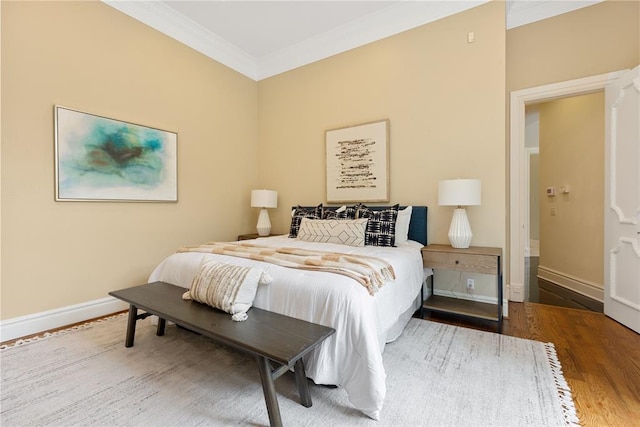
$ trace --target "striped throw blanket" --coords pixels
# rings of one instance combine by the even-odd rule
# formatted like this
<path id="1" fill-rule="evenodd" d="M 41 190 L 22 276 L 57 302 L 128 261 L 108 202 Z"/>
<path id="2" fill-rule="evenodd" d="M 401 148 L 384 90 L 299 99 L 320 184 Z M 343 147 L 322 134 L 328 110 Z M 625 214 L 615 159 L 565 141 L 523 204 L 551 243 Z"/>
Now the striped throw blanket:
<path id="1" fill-rule="evenodd" d="M 370 295 L 374 295 L 385 283 L 395 279 L 395 273 L 391 264 L 379 258 L 367 256 L 287 247 L 271 247 L 239 242 L 210 242 L 199 245 L 182 247 L 176 252 L 198 252 L 234 256 L 266 262 L 285 267 L 310 270 L 330 272 L 351 277 L 366 288 Z"/>

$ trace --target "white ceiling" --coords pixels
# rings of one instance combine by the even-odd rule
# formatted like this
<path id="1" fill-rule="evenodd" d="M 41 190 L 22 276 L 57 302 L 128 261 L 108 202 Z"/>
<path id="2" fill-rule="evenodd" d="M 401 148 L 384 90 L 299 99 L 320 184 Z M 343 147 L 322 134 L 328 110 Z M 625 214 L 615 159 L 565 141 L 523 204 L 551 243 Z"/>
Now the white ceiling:
<path id="1" fill-rule="evenodd" d="M 257 58 L 261 58 L 274 52 L 333 29 L 369 14 L 397 3 L 393 1 L 348 1 L 334 2 L 320 1 L 294 2 L 260 1 L 164 1 L 163 3 L 225 39 L 245 52 Z"/>
<path id="2" fill-rule="evenodd" d="M 216 1 L 173 0 L 138 1 L 102 0 L 107 4 L 255 80 L 260 80 L 345 51 L 483 4 L 488 0 L 466 1 L 439 0 L 417 1 L 268 1 L 248 1 L 238 0 Z M 558 0 L 552 1 L 518 0 L 507 2 L 506 28 L 512 28 L 598 3 L 603 0 Z"/>

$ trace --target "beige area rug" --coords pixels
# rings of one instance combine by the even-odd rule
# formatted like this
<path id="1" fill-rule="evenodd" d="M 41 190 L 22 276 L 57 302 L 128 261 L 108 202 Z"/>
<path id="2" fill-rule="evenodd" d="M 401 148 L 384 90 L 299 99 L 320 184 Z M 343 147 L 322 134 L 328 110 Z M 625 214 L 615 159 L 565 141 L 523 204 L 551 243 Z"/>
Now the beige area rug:
<path id="1" fill-rule="evenodd" d="M 0 425 L 5 426 L 175 426 L 268 425 L 268 418 L 255 359 L 173 325 L 168 326 L 165 336 L 157 337 L 150 318 L 138 322 L 135 345 L 128 349 L 124 347 L 126 316 L 120 315 L 101 321 L 95 322 L 0 350 L 1 376 Z M 561 426 L 578 424 L 573 403 L 552 345 L 416 319 L 412 319 L 401 337 L 386 347 L 384 357 L 387 374 L 387 396 L 380 421 L 371 420 L 350 406 L 344 389 L 311 385 L 312 407 L 306 408 L 299 404 L 293 372 L 284 375 L 275 382 L 284 426 Z"/>

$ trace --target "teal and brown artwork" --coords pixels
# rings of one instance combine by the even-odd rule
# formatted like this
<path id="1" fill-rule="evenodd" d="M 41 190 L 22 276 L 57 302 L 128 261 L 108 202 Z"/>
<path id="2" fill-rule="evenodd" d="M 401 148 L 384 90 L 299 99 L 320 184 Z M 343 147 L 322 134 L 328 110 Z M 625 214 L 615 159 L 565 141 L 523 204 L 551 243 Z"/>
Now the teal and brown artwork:
<path id="1" fill-rule="evenodd" d="M 177 201 L 177 137 L 175 133 L 103 117 L 62 107 L 55 106 L 56 160 L 56 200 L 145 201 Z"/>

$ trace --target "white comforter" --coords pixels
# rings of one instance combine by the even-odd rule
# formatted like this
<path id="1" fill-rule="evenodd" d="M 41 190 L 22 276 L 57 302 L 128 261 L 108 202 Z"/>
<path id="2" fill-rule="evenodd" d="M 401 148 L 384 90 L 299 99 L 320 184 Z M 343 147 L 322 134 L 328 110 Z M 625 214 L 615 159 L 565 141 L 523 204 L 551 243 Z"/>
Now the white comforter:
<path id="1" fill-rule="evenodd" d="M 326 340 L 316 349 L 304 358 L 307 376 L 319 384 L 337 385 L 345 389 L 353 406 L 372 418 L 378 420 L 386 393 L 385 372 L 382 360 L 382 353 L 385 343 L 396 339 L 402 329 L 398 329 L 397 323 L 401 315 L 411 308 L 425 278 L 420 250 L 423 245 L 411 241 L 400 247 L 389 248 L 368 246 L 364 247 L 352 247 L 334 244 L 309 243 L 283 236 L 258 239 L 259 244 L 280 247 L 312 247 L 319 250 L 368 255 L 383 258 L 392 264 L 396 274 L 396 280 L 388 283 L 374 296 L 370 296 L 365 288 L 354 280 L 338 274 L 294 269 L 231 256 L 197 253 L 178 253 L 170 256 L 160 263 L 150 275 L 149 282 L 162 281 L 188 288 L 203 258 L 216 258 L 232 264 L 247 266 L 259 266 L 274 279 L 272 284 L 259 287 L 253 306 L 335 328 L 337 332 Z"/>

